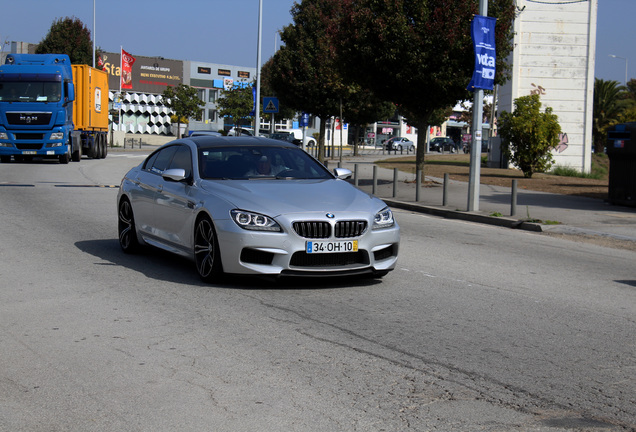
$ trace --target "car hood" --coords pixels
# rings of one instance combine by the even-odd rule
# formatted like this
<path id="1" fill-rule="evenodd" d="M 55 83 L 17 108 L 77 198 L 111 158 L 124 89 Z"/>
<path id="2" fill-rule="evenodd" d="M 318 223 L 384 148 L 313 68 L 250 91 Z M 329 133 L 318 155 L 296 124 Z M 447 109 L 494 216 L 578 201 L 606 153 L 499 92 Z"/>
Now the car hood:
<path id="1" fill-rule="evenodd" d="M 304 212 L 337 212 L 350 211 L 374 213 L 387 206 L 384 202 L 377 198 L 361 191 L 343 180 L 328 179 L 330 180 L 202 180 L 201 187 L 207 193 L 223 199 L 236 208 L 263 213 L 273 216 L 281 214 Z"/>

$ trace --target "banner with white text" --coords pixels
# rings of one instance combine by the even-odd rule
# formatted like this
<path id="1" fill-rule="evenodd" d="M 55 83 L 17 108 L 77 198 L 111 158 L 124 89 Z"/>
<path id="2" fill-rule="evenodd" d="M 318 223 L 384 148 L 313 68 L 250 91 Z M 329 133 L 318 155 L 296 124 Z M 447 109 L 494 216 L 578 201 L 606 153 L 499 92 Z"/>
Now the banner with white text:
<path id="1" fill-rule="evenodd" d="M 471 33 L 475 55 L 475 66 L 472 78 L 466 90 L 473 91 L 477 89 L 489 90 L 493 90 L 494 86 L 496 57 L 495 40 L 495 30 L 496 18 L 476 15 L 471 24 Z"/>

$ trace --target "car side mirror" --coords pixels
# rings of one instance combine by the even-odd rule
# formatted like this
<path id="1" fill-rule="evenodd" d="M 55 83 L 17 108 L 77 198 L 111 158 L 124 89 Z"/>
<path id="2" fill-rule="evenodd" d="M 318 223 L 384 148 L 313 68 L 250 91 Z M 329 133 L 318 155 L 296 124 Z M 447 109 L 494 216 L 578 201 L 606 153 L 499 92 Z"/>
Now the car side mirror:
<path id="1" fill-rule="evenodd" d="M 342 168 L 335 168 L 334 171 L 335 176 L 339 179 L 348 179 L 352 177 L 352 171 L 348 169 Z"/>
<path id="2" fill-rule="evenodd" d="M 165 180 L 169 181 L 180 182 L 186 180 L 185 170 L 180 168 L 172 168 L 174 169 L 169 169 L 163 172 L 162 176 Z"/>

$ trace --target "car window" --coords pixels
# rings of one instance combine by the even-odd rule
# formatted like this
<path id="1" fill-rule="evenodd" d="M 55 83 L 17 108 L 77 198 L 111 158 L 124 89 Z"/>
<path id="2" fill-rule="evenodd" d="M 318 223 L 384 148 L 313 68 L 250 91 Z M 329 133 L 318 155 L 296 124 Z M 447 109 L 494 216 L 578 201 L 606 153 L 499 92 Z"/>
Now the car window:
<path id="1" fill-rule="evenodd" d="M 144 169 L 151 172 L 161 175 L 167 168 L 174 155 L 178 148 L 179 147 L 174 145 L 165 148 L 158 151 L 150 157 L 144 165 Z"/>
<path id="2" fill-rule="evenodd" d="M 192 170 L 192 161 L 190 148 L 184 145 L 179 145 L 177 149 L 168 168 L 171 169 L 180 168 L 185 170 L 185 177 L 188 178 L 191 176 Z"/>

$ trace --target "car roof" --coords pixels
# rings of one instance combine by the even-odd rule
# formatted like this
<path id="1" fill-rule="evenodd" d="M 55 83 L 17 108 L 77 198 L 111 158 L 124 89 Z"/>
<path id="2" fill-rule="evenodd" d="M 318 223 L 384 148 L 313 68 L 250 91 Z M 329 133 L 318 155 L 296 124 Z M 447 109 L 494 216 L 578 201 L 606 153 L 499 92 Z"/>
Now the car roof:
<path id="1" fill-rule="evenodd" d="M 295 149 L 299 148 L 295 145 L 285 141 L 271 139 L 263 137 L 245 136 L 197 136 L 184 138 L 180 141 L 190 141 L 196 145 L 200 149 L 208 148 L 234 146 L 249 146 L 272 147 L 286 147 Z"/>

